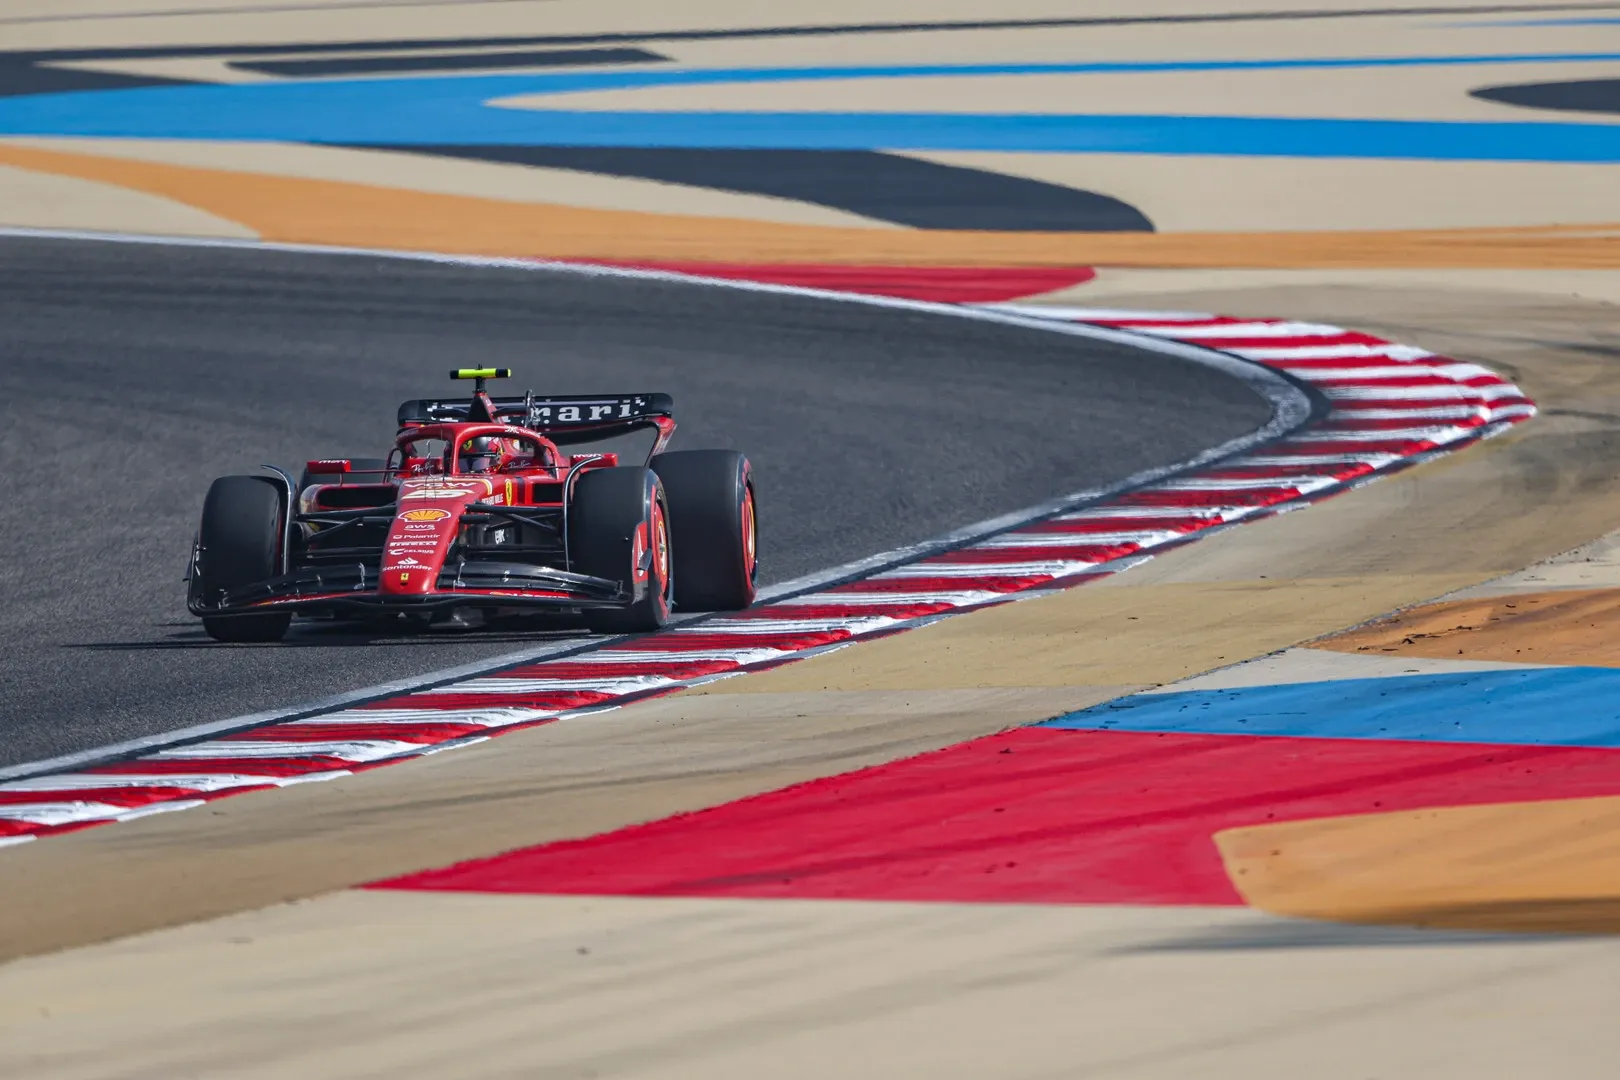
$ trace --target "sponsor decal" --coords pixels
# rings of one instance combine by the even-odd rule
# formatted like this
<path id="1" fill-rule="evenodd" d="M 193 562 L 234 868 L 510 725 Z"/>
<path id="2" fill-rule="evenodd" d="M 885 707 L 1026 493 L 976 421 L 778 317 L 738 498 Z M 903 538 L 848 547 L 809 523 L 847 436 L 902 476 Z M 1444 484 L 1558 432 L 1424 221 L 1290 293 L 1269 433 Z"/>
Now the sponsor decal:
<path id="1" fill-rule="evenodd" d="M 401 519 L 408 522 L 432 522 L 444 520 L 452 516 L 450 512 L 442 509 L 432 508 L 421 508 L 406 511 L 400 515 Z"/>
<path id="2" fill-rule="evenodd" d="M 417 499 L 430 498 L 434 499 L 453 498 L 459 498 L 468 494 L 473 489 L 451 488 L 435 488 L 418 489 L 401 494 L 402 499 Z"/>
<path id="3" fill-rule="evenodd" d="M 403 526 L 403 531 L 412 532 L 437 532 L 437 527 L 430 524 L 407 524 Z"/>
<path id="4" fill-rule="evenodd" d="M 388 547 L 411 547 L 425 548 L 437 547 L 439 540 L 431 538 L 414 538 L 403 537 L 399 538 L 391 538 L 387 541 Z"/>
<path id="5" fill-rule="evenodd" d="M 423 564 L 412 557 L 406 556 L 395 561 L 394 565 L 396 568 L 402 566 L 419 566 Z"/>
<path id="6" fill-rule="evenodd" d="M 421 487 L 410 487 L 406 490 L 402 489 L 400 497 L 404 499 L 419 498 L 461 498 L 470 493 L 477 495 L 486 494 L 493 490 L 493 482 L 486 480 L 459 480 L 436 478 L 423 482 Z"/>
<path id="7" fill-rule="evenodd" d="M 530 406 L 526 418 L 527 426 L 533 427 L 556 423 L 600 422 L 608 420 L 627 419 L 638 415 L 642 399 L 629 398 L 595 403 L 584 403 L 564 405 L 545 404 L 537 402 Z"/>

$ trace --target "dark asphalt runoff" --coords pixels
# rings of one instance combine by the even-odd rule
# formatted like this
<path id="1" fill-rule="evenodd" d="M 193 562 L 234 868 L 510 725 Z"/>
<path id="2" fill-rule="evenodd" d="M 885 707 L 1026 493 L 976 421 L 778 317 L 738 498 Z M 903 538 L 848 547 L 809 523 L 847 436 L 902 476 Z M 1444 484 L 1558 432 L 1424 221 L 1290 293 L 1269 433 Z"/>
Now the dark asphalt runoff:
<path id="1" fill-rule="evenodd" d="M 677 404 L 676 448 L 736 447 L 751 456 L 760 493 L 763 579 L 781 581 L 1185 457 L 1264 424 L 1270 408 L 1245 385 L 1194 364 L 1058 334 L 921 313 L 676 283 L 354 257 L 0 237 L 0 598 L 0 764 L 13 764 L 302 702 L 512 652 L 544 638 L 510 631 L 442 631 L 387 639 L 300 621 L 283 645 L 217 646 L 185 610 L 182 577 L 204 492 L 213 478 L 273 462 L 295 471 L 310 457 L 381 456 L 391 444 L 395 406 L 406 398 L 465 393 L 445 377 L 449 366 L 511 366 L 514 392 L 587 393 L 670 391 Z"/>

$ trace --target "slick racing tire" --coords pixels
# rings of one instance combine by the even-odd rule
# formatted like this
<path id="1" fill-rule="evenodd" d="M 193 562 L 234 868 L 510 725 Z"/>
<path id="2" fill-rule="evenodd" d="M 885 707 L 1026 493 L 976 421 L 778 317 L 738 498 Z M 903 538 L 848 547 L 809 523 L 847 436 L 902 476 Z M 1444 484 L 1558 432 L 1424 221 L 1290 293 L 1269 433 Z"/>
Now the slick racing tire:
<path id="1" fill-rule="evenodd" d="M 627 608 L 585 611 L 585 622 L 592 631 L 602 633 L 635 633 L 656 631 L 667 623 L 672 608 L 674 572 L 669 527 L 670 514 L 663 487 L 654 471 L 640 467 L 612 467 L 588 471 L 579 476 L 569 508 L 568 533 L 573 571 L 620 582 L 633 599 Z"/>
<path id="2" fill-rule="evenodd" d="M 212 599 L 219 590 L 233 588 L 274 577 L 278 573 L 285 512 L 282 493 L 272 480 L 251 476 L 230 476 L 214 480 L 205 499 L 199 533 L 198 575 L 203 596 Z M 222 642 L 279 642 L 290 624 L 290 611 L 248 614 L 203 616 L 204 629 L 210 637 Z"/>
<path id="3" fill-rule="evenodd" d="M 381 483 L 385 479 L 387 463 L 385 459 L 355 457 L 348 459 L 351 463 L 350 472 L 346 474 L 312 474 L 307 468 L 302 472 L 298 487 L 300 493 L 312 484 L 336 482 L 335 476 L 341 476 L 347 483 Z"/>
<path id="4" fill-rule="evenodd" d="M 652 459 L 651 467 L 662 479 L 669 503 L 672 542 L 679 555 L 679 572 L 676 579 L 675 604 L 682 611 L 723 611 L 747 609 L 755 598 L 757 573 L 757 523 L 750 465 L 744 454 L 726 450 L 694 450 L 661 454 Z"/>

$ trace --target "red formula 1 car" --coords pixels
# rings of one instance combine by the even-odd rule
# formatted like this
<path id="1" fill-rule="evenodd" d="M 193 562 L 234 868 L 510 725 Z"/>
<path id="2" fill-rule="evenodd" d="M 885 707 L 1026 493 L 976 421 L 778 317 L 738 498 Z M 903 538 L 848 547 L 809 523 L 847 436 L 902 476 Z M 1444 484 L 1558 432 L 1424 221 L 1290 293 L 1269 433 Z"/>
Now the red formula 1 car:
<path id="1" fill-rule="evenodd" d="M 207 494 L 190 564 L 188 606 L 216 641 L 279 641 L 295 611 L 317 615 L 409 615 L 419 624 L 478 610 L 487 616 L 540 611 L 571 617 L 597 632 L 642 632 L 665 625 L 673 607 L 694 611 L 739 610 L 753 602 L 757 567 L 754 492 L 747 458 L 721 449 L 662 453 L 675 429 L 669 395 L 492 398 L 484 380 L 509 377 L 508 369 L 462 369 L 451 378 L 477 380 L 471 399 L 407 401 L 399 407 L 396 444 L 386 459 L 311 460 L 299 484 L 282 470 L 216 479 Z M 653 440 L 643 465 L 620 465 L 618 453 L 568 450 L 648 432 Z"/>

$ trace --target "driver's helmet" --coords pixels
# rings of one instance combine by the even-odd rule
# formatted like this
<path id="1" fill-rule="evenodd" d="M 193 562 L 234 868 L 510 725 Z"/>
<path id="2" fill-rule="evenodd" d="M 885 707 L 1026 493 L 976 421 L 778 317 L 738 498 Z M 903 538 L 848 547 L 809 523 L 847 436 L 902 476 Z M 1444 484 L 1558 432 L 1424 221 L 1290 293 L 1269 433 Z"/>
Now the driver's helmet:
<path id="1" fill-rule="evenodd" d="M 494 437 L 477 437 L 466 440 L 461 444 L 459 456 L 462 468 L 466 472 L 478 473 L 495 471 L 502 455 L 501 439 Z"/>

